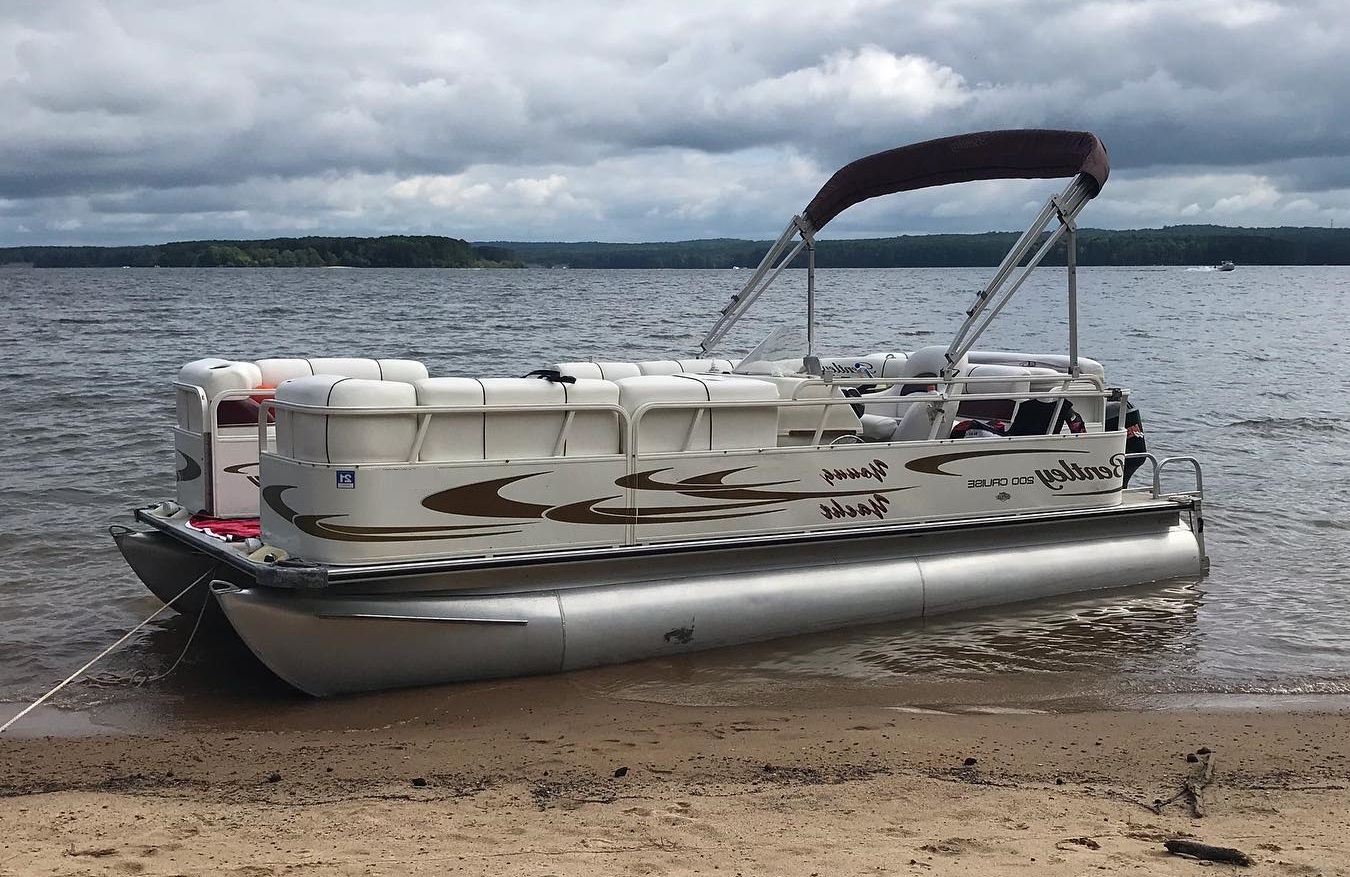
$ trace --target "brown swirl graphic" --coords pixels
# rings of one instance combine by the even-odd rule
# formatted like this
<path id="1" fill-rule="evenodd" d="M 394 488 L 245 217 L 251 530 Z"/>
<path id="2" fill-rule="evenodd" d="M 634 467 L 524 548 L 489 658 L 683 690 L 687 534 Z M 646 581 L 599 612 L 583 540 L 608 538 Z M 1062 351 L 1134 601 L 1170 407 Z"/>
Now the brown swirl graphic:
<path id="1" fill-rule="evenodd" d="M 467 517 L 528 517 L 565 523 L 598 525 L 605 524 L 681 523 L 749 517 L 775 513 L 785 509 L 761 507 L 804 499 L 835 499 L 861 495 L 886 494 L 909 490 L 912 486 L 884 488 L 864 487 L 848 490 L 810 491 L 764 490 L 771 487 L 799 483 L 795 480 L 756 482 L 738 485 L 725 483 L 726 478 L 755 467 L 742 467 L 699 474 L 677 481 L 660 481 L 657 476 L 672 470 L 668 467 L 623 476 L 615 480 L 616 486 L 625 489 L 673 493 L 698 499 L 725 501 L 691 506 L 608 506 L 603 504 L 622 499 L 621 495 L 611 495 L 555 506 L 521 502 L 501 496 L 500 491 L 513 483 L 551 472 L 545 471 L 475 483 L 438 492 L 425 498 L 421 505 L 433 511 Z"/>
<path id="2" fill-rule="evenodd" d="M 516 501 L 499 495 L 502 489 L 516 482 L 541 475 L 552 474 L 550 470 L 542 471 L 472 483 L 434 493 L 424 498 L 420 503 L 424 508 L 439 513 L 475 517 L 512 518 L 542 518 L 553 506 Z"/>
<path id="3" fill-rule="evenodd" d="M 748 518 L 786 511 L 782 503 L 806 499 L 841 499 L 858 496 L 876 496 L 911 490 L 914 486 L 883 487 L 860 484 L 854 489 L 832 490 L 767 490 L 800 482 L 793 480 L 726 484 L 727 478 L 755 467 L 742 467 L 703 473 L 677 481 L 663 481 L 657 477 L 672 470 L 668 467 L 622 476 L 614 481 L 618 488 L 679 494 L 701 500 L 721 500 L 688 506 L 606 505 L 623 499 L 620 493 L 558 505 L 548 505 L 519 501 L 502 495 L 502 490 L 527 479 L 552 474 L 552 469 L 471 483 L 433 493 L 423 498 L 420 505 L 435 513 L 473 518 L 513 518 L 511 523 L 464 525 L 384 527 L 360 527 L 329 522 L 346 515 L 302 515 L 285 504 L 281 494 L 295 486 L 277 485 L 262 488 L 263 501 L 301 531 L 320 538 L 350 541 L 413 541 L 427 539 L 458 539 L 519 533 L 519 526 L 544 520 L 585 525 L 668 524 Z M 518 529 L 500 529 L 514 524 Z"/>
<path id="4" fill-rule="evenodd" d="M 296 485 L 270 485 L 262 489 L 262 499 L 275 512 L 302 532 L 318 538 L 350 542 L 394 542 L 462 539 L 483 536 L 494 536 L 518 533 L 520 529 L 502 529 L 503 525 L 452 525 L 379 527 L 342 525 L 329 522 L 335 519 L 348 517 L 344 514 L 330 515 L 304 515 L 289 507 L 281 497 L 285 491 L 295 489 Z"/>
<path id="5" fill-rule="evenodd" d="M 226 467 L 224 471 L 229 474 L 242 475 L 255 486 L 260 486 L 259 466 L 259 462 L 248 462 Z"/>
<path id="6" fill-rule="evenodd" d="M 1084 454 L 1092 452 L 1085 450 L 1076 450 L 1052 451 L 1045 449 L 1000 449 L 992 450 L 948 453 L 914 459 L 906 463 L 906 468 L 916 472 L 954 477 L 964 477 L 960 473 L 945 471 L 941 467 L 949 463 L 967 459 L 990 456 L 1008 456 L 1020 454 L 1045 454 L 1049 453 L 1064 454 Z"/>
<path id="7" fill-rule="evenodd" d="M 177 452 L 179 457 L 183 460 L 183 465 L 175 471 L 175 480 L 178 482 L 189 482 L 194 480 L 201 476 L 202 472 L 199 464 L 192 458 L 185 455 L 181 452 Z"/>

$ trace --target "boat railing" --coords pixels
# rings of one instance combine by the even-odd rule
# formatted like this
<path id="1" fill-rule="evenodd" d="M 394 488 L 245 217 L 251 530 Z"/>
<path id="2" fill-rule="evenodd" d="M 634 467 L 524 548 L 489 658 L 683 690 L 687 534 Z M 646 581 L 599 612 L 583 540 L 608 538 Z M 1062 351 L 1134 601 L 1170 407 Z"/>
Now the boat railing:
<path id="1" fill-rule="evenodd" d="M 1204 565 L 1208 569 L 1208 557 L 1205 547 L 1203 511 L 1204 490 L 1203 473 L 1199 460 L 1194 456 L 1182 455 L 1160 458 L 1149 452 L 1125 454 L 1125 460 L 1140 460 L 1150 464 L 1152 477 L 1148 487 L 1134 488 L 1126 492 L 1146 493 L 1153 499 L 1169 499 L 1186 503 L 1189 510 L 1191 529 L 1195 535 Z M 1180 490 L 1165 490 L 1163 484 L 1163 474 L 1166 469 L 1188 468 L 1193 476 L 1192 487 Z"/>
<path id="2" fill-rule="evenodd" d="M 260 399 L 257 432 L 259 452 L 268 451 L 274 439 L 274 411 L 283 410 L 318 416 L 357 417 L 404 416 L 417 418 L 417 430 L 402 463 L 447 462 L 423 459 L 423 446 L 434 418 L 471 415 L 508 415 L 560 413 L 564 415 L 552 447 L 552 457 L 562 457 L 577 415 L 587 413 L 613 413 L 624 441 L 620 451 L 634 461 L 640 456 L 666 452 L 642 449 L 642 420 L 655 411 L 683 410 L 693 412 L 677 451 L 777 449 L 777 443 L 763 443 L 762 447 L 696 448 L 694 438 L 711 412 L 718 410 L 750 410 L 817 409 L 821 411 L 809 446 L 826 447 L 821 441 L 828 430 L 828 414 L 831 407 L 862 405 L 879 399 L 833 393 L 833 388 L 923 383 L 944 389 L 903 398 L 911 403 L 928 405 L 935 412 L 969 401 L 1035 400 L 1063 402 L 1087 397 L 1106 399 L 1126 391 L 1107 390 L 1097 376 L 1037 376 L 1033 382 L 1041 386 L 1030 390 L 971 393 L 963 385 L 952 392 L 950 385 L 1007 384 L 1007 376 L 961 377 L 945 380 L 939 377 L 902 377 L 867 379 L 807 379 L 793 390 L 793 398 L 760 400 L 655 400 L 643 403 L 631 411 L 612 403 L 558 403 L 552 404 L 356 407 L 315 405 L 272 398 Z M 927 440 L 934 440 L 945 419 L 934 416 Z M 799 398 L 811 388 L 824 389 L 829 395 L 811 398 Z M 229 391 L 231 396 L 261 396 L 261 392 Z M 1046 384 L 1058 384 L 1060 389 L 1044 389 Z"/>
<path id="3" fill-rule="evenodd" d="M 1154 499 L 1173 497 L 1186 499 L 1203 500 L 1204 493 L 1203 474 L 1199 460 L 1193 456 L 1183 455 L 1160 458 L 1150 452 L 1139 452 L 1125 455 L 1126 460 L 1140 460 L 1148 464 L 1151 470 L 1151 481 L 1148 487 L 1133 488 L 1134 491 L 1147 491 Z M 1180 490 L 1165 490 L 1163 484 L 1163 474 L 1165 470 L 1184 467 L 1190 469 L 1192 476 L 1192 487 Z"/>
<path id="4" fill-rule="evenodd" d="M 832 376 L 808 379 L 794 389 L 792 401 L 800 401 L 801 393 L 825 388 L 831 404 L 838 404 L 841 397 L 834 396 L 832 388 L 889 387 L 918 384 L 934 387 L 931 392 L 909 394 L 898 399 L 911 404 L 923 404 L 928 406 L 930 425 L 926 441 L 947 437 L 939 435 L 947 419 L 938 415 L 947 409 L 948 403 L 955 403 L 954 412 L 965 402 L 1004 401 L 1022 402 L 1032 400 L 1056 401 L 1057 405 L 1050 417 L 1048 429 L 1057 422 L 1064 402 L 1095 398 L 1103 403 L 1103 421 L 1105 402 L 1116 398 L 1123 400 L 1128 397 L 1128 390 L 1107 389 L 1100 376 L 1088 374 L 1073 375 L 1065 373 L 1061 375 L 959 375 L 948 378 L 937 376 L 896 376 L 884 378 L 844 378 Z M 873 392 L 857 396 L 842 396 L 842 402 L 865 405 L 871 403 L 898 401 L 895 397 Z M 1001 390 L 984 393 L 968 392 L 971 385 L 1006 385 L 1011 383 L 1031 384 L 1027 390 Z M 827 413 L 822 409 L 821 421 L 811 444 L 820 444 Z M 825 399 L 810 399 L 821 403 Z"/>
<path id="5" fill-rule="evenodd" d="M 271 415 L 279 410 L 319 416 L 355 417 L 400 416 L 417 417 L 418 425 L 406 459 L 400 463 L 447 462 L 422 459 L 422 450 L 433 418 L 437 416 L 459 416 L 479 414 L 504 414 L 563 413 L 563 421 L 553 445 L 552 457 L 561 457 L 577 414 L 590 412 L 615 414 L 621 421 L 628 420 L 628 412 L 617 404 L 597 403 L 569 403 L 518 405 L 406 406 L 368 407 L 321 406 L 274 399 L 261 402 L 257 427 L 260 452 L 267 447 Z"/>

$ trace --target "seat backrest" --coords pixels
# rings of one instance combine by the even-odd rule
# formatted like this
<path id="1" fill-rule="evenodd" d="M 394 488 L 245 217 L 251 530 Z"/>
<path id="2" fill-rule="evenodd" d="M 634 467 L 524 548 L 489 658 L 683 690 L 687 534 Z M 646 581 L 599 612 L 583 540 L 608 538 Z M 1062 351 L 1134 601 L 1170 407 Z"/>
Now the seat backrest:
<path id="1" fill-rule="evenodd" d="M 890 438 L 893 441 L 923 441 L 931 438 L 944 439 L 948 437 L 954 417 L 954 405 L 949 404 L 936 411 L 927 403 L 940 394 L 923 391 L 910 394 L 908 403 L 901 415 L 896 421 L 896 426 Z M 941 421 L 934 431 L 935 419 Z"/>
<path id="2" fill-rule="evenodd" d="M 328 358 L 270 358 L 257 361 L 261 372 L 263 386 L 278 387 L 282 381 L 292 378 L 320 374 L 375 380 L 397 381 L 410 383 L 428 377 L 427 367 L 419 361 L 403 359 Z"/>
<path id="3" fill-rule="evenodd" d="M 257 388 L 262 382 L 261 371 L 255 363 L 217 358 L 204 358 L 186 364 L 179 371 L 175 382 L 201 388 L 208 406 L 218 396 L 225 391 Z M 179 389 L 175 394 L 176 415 L 179 428 L 196 433 L 207 431 L 199 398 L 195 392 Z"/>
<path id="4" fill-rule="evenodd" d="M 416 414 L 361 415 L 319 414 L 279 408 L 277 412 L 277 453 L 300 460 L 331 463 L 365 463 L 400 462 L 408 459 L 417 431 Z M 336 408 L 363 408 L 412 407 L 416 405 L 416 391 L 413 385 L 401 382 L 349 378 L 333 375 L 313 375 L 285 380 L 275 389 L 277 401 Z"/>
<path id="5" fill-rule="evenodd" d="M 777 428 L 780 433 L 813 433 L 820 429 L 834 438 L 841 432 L 858 432 L 862 429 L 858 416 L 850 403 L 824 406 L 791 406 L 779 408 L 777 419 Z M 824 385 L 819 379 L 796 375 L 788 376 L 756 375 L 749 378 L 775 387 L 779 399 L 789 401 L 830 398 L 842 398 L 842 387 Z M 823 428 L 821 421 L 823 413 L 824 417 Z"/>
<path id="6" fill-rule="evenodd" d="M 678 361 L 674 360 L 667 360 L 663 361 L 644 361 L 636 363 L 642 375 L 672 375 L 681 373 L 684 371 Z"/>
<path id="7" fill-rule="evenodd" d="M 710 425 L 710 448 L 716 450 L 777 447 L 778 406 L 763 404 L 748 404 L 743 407 L 734 405 L 711 407 L 705 415 Z M 713 374 L 684 374 L 677 377 L 701 384 L 709 401 L 724 402 L 768 403 L 779 400 L 779 392 L 773 384 L 767 381 L 733 375 Z"/>
<path id="8" fill-rule="evenodd" d="M 513 410 L 487 412 L 484 416 L 484 451 L 486 459 L 497 460 L 549 457 L 553 456 L 564 425 L 565 415 L 562 410 L 538 410 L 538 406 L 565 404 L 566 396 L 563 384 L 536 378 L 485 378 L 480 380 L 484 390 L 484 404 L 491 406 L 508 406 Z"/>
<path id="9" fill-rule="evenodd" d="M 862 403 L 867 414 L 892 418 L 898 421 L 903 418 L 914 400 L 911 396 L 941 389 L 936 381 L 942 369 L 947 366 L 946 353 L 947 348 L 943 346 L 929 346 L 912 352 L 899 364 L 893 377 L 906 378 L 917 378 L 921 380 L 898 382 L 878 392 L 864 395 Z M 955 363 L 958 376 L 969 368 L 969 361 L 965 356 Z"/>
<path id="10" fill-rule="evenodd" d="M 565 439 L 563 451 L 564 456 L 586 456 L 619 454 L 623 448 L 621 420 L 617 412 L 605 411 L 574 411 Z M 569 404 L 603 405 L 619 405 L 619 388 L 616 383 L 606 380 L 579 378 L 573 382 L 560 384 L 564 392 L 565 402 Z"/>
<path id="11" fill-rule="evenodd" d="M 1054 379 L 1058 374 L 1054 369 L 1006 365 L 971 365 L 965 372 L 965 377 L 981 379 L 969 381 L 961 386 L 962 393 L 987 395 L 994 394 L 1006 394 L 1007 398 L 960 401 L 957 416 L 1011 422 L 1014 418 L 1019 405 L 1034 389 L 1053 389 L 1058 385 L 1052 380 L 1041 382 L 1033 380 L 1038 376 Z"/>
<path id="12" fill-rule="evenodd" d="M 600 379 L 614 381 L 628 377 L 640 376 L 642 372 L 637 363 L 619 362 L 562 362 L 554 364 L 548 368 L 564 376 L 591 379 Z"/>
<path id="13" fill-rule="evenodd" d="M 706 450 L 711 448 L 711 426 L 709 417 L 697 418 L 695 408 L 650 409 L 637 422 L 635 451 L 639 454 L 666 453 L 687 450 Z M 641 375 L 616 381 L 619 391 L 619 402 L 632 420 L 643 405 L 656 402 L 701 402 L 709 400 L 706 384 L 676 375 Z"/>
<path id="14" fill-rule="evenodd" d="M 424 461 L 446 462 L 484 460 L 484 415 L 481 410 L 460 413 L 436 413 L 431 417 L 421 446 L 420 459 Z M 479 380 L 462 377 L 439 377 L 418 380 L 413 383 L 417 405 L 429 407 L 475 407 L 484 405 L 484 388 Z"/>

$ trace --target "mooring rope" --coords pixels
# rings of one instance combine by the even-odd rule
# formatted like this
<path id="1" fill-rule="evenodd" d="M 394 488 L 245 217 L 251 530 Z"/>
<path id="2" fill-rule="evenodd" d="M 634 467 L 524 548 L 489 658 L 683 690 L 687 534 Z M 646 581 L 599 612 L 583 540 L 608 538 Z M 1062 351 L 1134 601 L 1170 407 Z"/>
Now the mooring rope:
<path id="1" fill-rule="evenodd" d="M 29 713 L 45 702 L 123 644 L 142 628 L 151 622 L 175 602 L 216 572 L 218 565 L 214 565 L 181 591 L 178 595 L 165 603 L 149 616 L 96 656 L 6 722 L 0 726 L 0 733 L 3 733 Z M 177 660 L 169 672 L 177 667 Z M 197 629 L 194 625 L 193 636 Z M 201 614 L 197 622 L 200 624 Z M 179 661 L 183 658 L 180 654 Z"/>
<path id="2" fill-rule="evenodd" d="M 202 605 L 187 639 L 174 662 L 163 673 L 153 674 L 144 669 L 134 671 L 129 674 L 119 674 L 108 671 L 87 677 L 83 682 L 99 687 L 114 687 L 118 686 L 137 687 L 164 679 L 174 672 L 184 659 L 192 645 L 211 601 L 207 599 L 202 601 Z M 212 575 L 218 568 L 220 564 L 215 564 L 206 575 Z M 194 585 L 202 581 L 203 575 Z"/>

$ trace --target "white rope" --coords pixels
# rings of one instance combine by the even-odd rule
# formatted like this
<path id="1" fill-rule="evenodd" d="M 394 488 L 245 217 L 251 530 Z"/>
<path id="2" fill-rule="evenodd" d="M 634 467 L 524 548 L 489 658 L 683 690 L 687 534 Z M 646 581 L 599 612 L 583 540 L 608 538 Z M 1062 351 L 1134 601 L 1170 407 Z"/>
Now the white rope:
<path id="1" fill-rule="evenodd" d="M 167 670 L 156 675 L 145 669 L 137 670 L 127 675 L 106 672 L 87 677 L 83 682 L 96 686 L 123 686 L 138 687 L 164 679 L 174 672 L 185 658 L 194 641 L 210 603 L 210 599 L 204 599 L 191 631 L 176 659 Z M 212 567 L 209 573 L 213 574 L 219 565 Z"/>
<path id="2" fill-rule="evenodd" d="M 45 702 L 66 686 L 78 678 L 95 664 L 113 652 L 142 628 L 156 618 L 178 600 L 216 571 L 217 567 L 213 566 L 186 587 L 175 597 L 160 607 L 153 613 L 100 653 L 31 704 L 0 726 L 0 735 L 29 713 Z"/>

